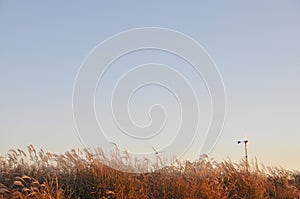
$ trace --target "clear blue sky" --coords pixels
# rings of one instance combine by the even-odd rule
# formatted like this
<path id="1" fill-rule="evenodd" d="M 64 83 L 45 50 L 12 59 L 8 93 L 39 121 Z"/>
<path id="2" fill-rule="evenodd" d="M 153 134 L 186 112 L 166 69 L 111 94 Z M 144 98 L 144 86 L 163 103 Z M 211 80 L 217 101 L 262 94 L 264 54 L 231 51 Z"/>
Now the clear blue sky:
<path id="1" fill-rule="evenodd" d="M 42 149 L 59 152 L 82 146 L 76 134 L 72 114 L 72 90 L 77 71 L 85 57 L 99 43 L 114 34 L 133 28 L 151 26 L 169 28 L 185 33 L 203 45 L 218 66 L 226 88 L 227 100 L 227 116 L 222 136 L 210 156 L 220 161 L 228 157 L 237 162 L 243 154 L 243 147 L 236 144 L 236 140 L 243 138 L 245 132 L 249 141 L 249 154 L 251 158 L 257 157 L 259 162 L 269 165 L 280 165 L 292 169 L 300 169 L 299 155 L 300 145 L 300 1 L 253 1 L 249 2 L 233 1 L 211 1 L 207 2 L 191 1 L 187 2 L 165 1 L 147 1 L 110 2 L 102 3 L 98 1 L 91 2 L 57 1 L 46 2 L 36 1 L 0 1 L 0 129 L 1 137 L 0 154 L 5 154 L 10 148 L 24 148 L 30 144 Z"/>

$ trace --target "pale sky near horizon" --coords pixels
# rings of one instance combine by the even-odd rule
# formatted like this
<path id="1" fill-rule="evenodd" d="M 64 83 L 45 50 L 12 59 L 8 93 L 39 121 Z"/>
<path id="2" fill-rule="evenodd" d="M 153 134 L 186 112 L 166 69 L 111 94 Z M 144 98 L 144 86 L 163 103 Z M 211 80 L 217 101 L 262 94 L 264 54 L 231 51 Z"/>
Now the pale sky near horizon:
<path id="1" fill-rule="evenodd" d="M 0 131 L 1 135 L 0 148 L 1 155 L 13 148 L 24 148 L 29 144 L 54 152 L 63 152 L 72 148 L 82 147 L 75 131 L 72 113 L 72 98 L 73 84 L 79 67 L 90 51 L 98 44 L 112 35 L 132 28 L 149 27 L 159 27 L 172 29 L 184 33 L 199 42 L 208 52 L 218 67 L 225 85 L 227 100 L 227 113 L 224 128 L 220 140 L 209 156 L 219 161 L 229 158 L 238 162 L 244 154 L 243 147 L 236 144 L 237 140 L 244 138 L 245 134 L 249 140 L 249 157 L 267 165 L 278 166 L 300 170 L 300 57 L 300 0 L 284 1 L 257 1 L 246 2 L 232 1 L 186 2 L 167 1 L 161 2 L 157 1 L 145 2 L 138 1 L 101 3 L 100 1 L 85 2 L 61 1 L 42 2 L 38 1 L 0 1 Z"/>

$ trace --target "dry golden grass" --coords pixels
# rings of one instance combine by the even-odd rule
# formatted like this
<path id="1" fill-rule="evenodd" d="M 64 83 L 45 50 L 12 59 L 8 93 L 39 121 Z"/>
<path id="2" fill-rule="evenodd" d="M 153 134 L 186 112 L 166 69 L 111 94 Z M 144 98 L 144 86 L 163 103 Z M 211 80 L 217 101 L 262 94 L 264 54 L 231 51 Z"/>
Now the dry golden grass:
<path id="1" fill-rule="evenodd" d="M 297 191 L 295 177 L 295 173 L 280 168 L 271 168 L 259 167 L 256 163 L 249 165 L 245 162 L 237 164 L 227 161 L 219 163 L 210 160 L 206 157 L 202 157 L 198 161 L 192 162 L 182 162 L 175 160 L 161 169 L 158 169 L 163 162 L 159 157 L 153 165 L 149 160 L 132 160 L 128 154 L 122 157 L 117 149 L 107 157 L 100 149 L 92 153 L 89 149 L 79 150 L 74 150 L 69 151 L 64 154 L 58 154 L 46 153 L 42 150 L 36 151 L 34 147 L 30 145 L 26 153 L 20 149 L 16 150 L 10 150 L 6 157 L 0 157 L 0 198 L 30 198 L 49 199 L 72 198 L 76 199 L 81 198 L 184 198 L 188 199 L 197 198 L 215 198 L 219 199 L 224 198 L 281 198 L 285 199 L 292 198 L 297 198 Z M 110 165 L 130 172 L 121 172 L 105 165 Z M 142 173 L 133 173 L 138 171 Z"/>

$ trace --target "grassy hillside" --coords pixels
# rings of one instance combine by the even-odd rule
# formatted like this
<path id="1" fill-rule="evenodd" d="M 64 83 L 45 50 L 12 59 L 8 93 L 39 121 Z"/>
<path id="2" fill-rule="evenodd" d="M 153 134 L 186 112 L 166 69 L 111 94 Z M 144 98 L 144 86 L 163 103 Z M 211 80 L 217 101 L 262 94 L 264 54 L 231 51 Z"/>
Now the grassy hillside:
<path id="1" fill-rule="evenodd" d="M 227 161 L 218 163 L 210 160 L 206 157 L 202 157 L 198 161 L 192 162 L 182 162 L 174 160 L 170 164 L 159 169 L 163 161 L 159 157 L 154 164 L 147 160 L 133 160 L 128 156 L 124 157 L 120 157 L 120 153 L 116 151 L 108 156 L 102 153 L 100 149 L 94 152 L 86 149 L 82 150 L 72 150 L 63 154 L 57 154 L 47 153 L 42 150 L 36 151 L 32 146 L 28 146 L 28 150 L 26 153 L 21 150 L 10 150 L 6 156 L 0 158 L 0 198 L 72 198 L 76 199 L 81 198 L 219 198 L 281 198 L 285 199 L 297 197 L 297 192 L 295 174 L 289 171 L 279 168 L 266 168 L 262 166 L 259 167 L 256 163 L 249 165 L 245 162 L 238 163 L 238 164 Z M 130 172 L 122 172 L 111 168 L 105 165 L 111 165 Z M 133 171 L 138 171 L 142 173 L 133 173 Z"/>

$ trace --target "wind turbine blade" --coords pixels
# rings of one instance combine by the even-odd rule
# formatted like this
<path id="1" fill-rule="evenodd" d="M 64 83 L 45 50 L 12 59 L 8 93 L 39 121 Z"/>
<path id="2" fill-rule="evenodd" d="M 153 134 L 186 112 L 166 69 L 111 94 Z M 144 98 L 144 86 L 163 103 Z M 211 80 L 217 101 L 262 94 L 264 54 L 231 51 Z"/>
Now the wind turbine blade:
<path id="1" fill-rule="evenodd" d="M 158 153 L 156 149 L 153 147 L 152 148 L 156 154 L 157 153 Z"/>
<path id="2" fill-rule="evenodd" d="M 244 140 L 248 140 L 247 137 L 246 132 L 244 132 Z"/>

